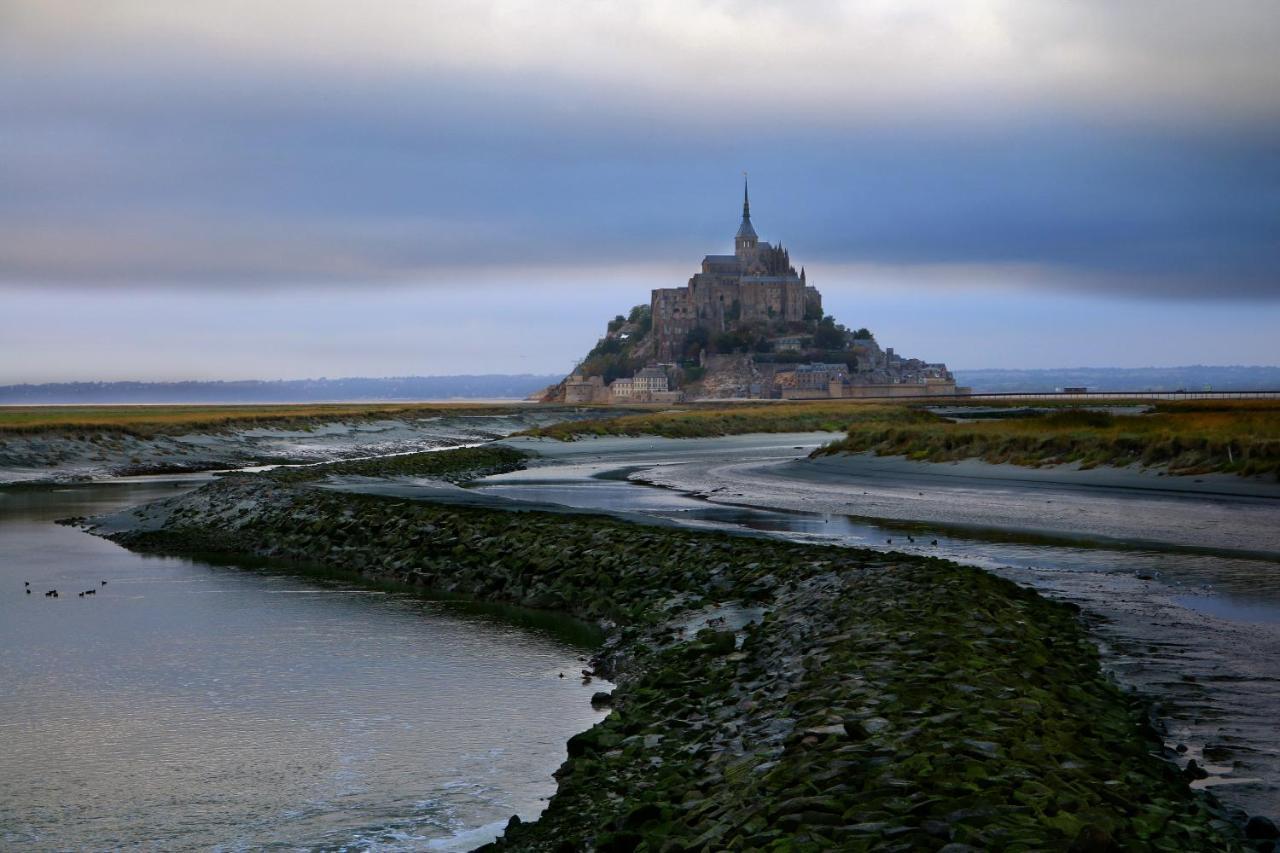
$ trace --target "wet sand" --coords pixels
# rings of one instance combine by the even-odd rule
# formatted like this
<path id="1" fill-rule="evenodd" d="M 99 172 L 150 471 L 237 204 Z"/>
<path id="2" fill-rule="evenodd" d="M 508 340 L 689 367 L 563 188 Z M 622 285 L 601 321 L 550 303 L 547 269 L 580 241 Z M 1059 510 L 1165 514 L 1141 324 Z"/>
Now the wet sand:
<path id="1" fill-rule="evenodd" d="M 310 463 L 454 447 L 488 441 L 520 430 L 565 419 L 565 413 L 530 409 L 511 413 L 395 418 L 376 420 L 340 420 L 292 428 L 236 427 L 177 435 L 159 434 L 148 436 L 102 430 L 80 433 L 60 431 L 0 435 L 0 483 L 63 483 L 108 480 L 116 477 L 232 469 L 279 463 Z"/>
<path id="2" fill-rule="evenodd" d="M 332 477 L 322 488 L 508 509 L 600 512 L 650 524 L 708 527 L 815 542 L 943 557 L 975 565 L 1081 606 L 1109 669 L 1121 682 L 1151 697 L 1166 728 L 1170 757 L 1183 764 L 1192 758 L 1211 772 L 1198 786 L 1214 787 L 1227 804 L 1254 814 L 1280 815 L 1280 736 L 1273 722 L 1280 693 L 1280 486 L 1222 477 L 1173 478 L 1132 470 L 1025 469 L 971 463 L 936 465 L 862 456 L 808 460 L 809 452 L 834 438 L 828 432 L 677 439 L 611 437 L 564 443 L 546 439 L 508 438 L 503 443 L 537 454 L 526 469 L 483 479 L 465 488 L 414 478 Z"/>
<path id="3" fill-rule="evenodd" d="M 1178 763 L 1193 759 L 1210 771 L 1210 778 L 1196 783 L 1251 814 L 1280 814 L 1280 735 L 1273 720 L 1280 703 L 1280 484 L 1226 476 L 1170 477 L 1133 469 L 1023 468 L 977 462 L 934 464 L 864 455 L 807 459 L 808 452 L 833 438 L 827 433 L 806 433 L 697 439 L 603 438 L 566 443 L 517 438 L 505 442 L 540 455 L 528 469 L 487 480 L 496 494 L 570 500 L 589 508 L 596 493 L 608 512 L 604 492 L 590 489 L 622 478 L 663 488 L 640 503 L 677 521 L 692 497 L 705 506 L 748 508 L 889 525 L 874 546 L 936 555 L 971 563 L 1080 606 L 1105 654 L 1106 667 L 1123 683 L 1152 697 Z M 1019 549 L 1039 556 L 1029 560 L 1002 560 L 1000 547 L 979 547 L 1008 536 L 1045 536 L 1046 546 Z M 1084 568 L 1053 563 L 1064 542 L 1093 553 L 1094 565 Z M 807 538 L 863 546 L 870 544 L 862 527 L 857 535 L 827 534 Z M 957 536 L 934 551 L 925 537 Z M 921 538 L 908 545 L 906 529 Z"/>
<path id="4" fill-rule="evenodd" d="M 1072 466 L 1032 469 L 974 461 L 934 464 L 861 454 L 813 459 L 783 458 L 761 454 L 730 462 L 716 458 L 662 466 L 643 475 L 644 481 L 685 491 L 709 492 L 709 499 L 768 507 L 902 521 L 925 522 L 1132 543 L 1146 543 L 1280 555 L 1280 484 L 1228 476 L 1170 477 L 1129 469 L 1080 470 Z"/>

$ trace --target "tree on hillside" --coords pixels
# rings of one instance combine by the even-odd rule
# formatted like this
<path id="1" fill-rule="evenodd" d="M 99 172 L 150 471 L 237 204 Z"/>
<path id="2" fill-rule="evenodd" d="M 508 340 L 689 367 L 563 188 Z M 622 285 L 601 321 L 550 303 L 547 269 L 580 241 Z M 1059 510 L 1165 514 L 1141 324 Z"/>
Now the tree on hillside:
<path id="1" fill-rule="evenodd" d="M 682 352 L 683 356 L 687 359 L 696 360 L 702 351 L 708 348 L 710 342 L 708 330 L 700 326 L 692 329 L 686 336 Z"/>
<path id="2" fill-rule="evenodd" d="M 844 326 L 837 324 L 831 315 L 827 315 L 819 322 L 814 334 L 813 342 L 815 347 L 826 350 L 840 350 L 845 348 L 847 332 Z"/>
<path id="3" fill-rule="evenodd" d="M 626 321 L 630 324 L 637 327 L 635 333 L 638 337 L 642 337 L 648 334 L 652 327 L 652 321 L 651 306 L 644 304 L 633 306 Z"/>

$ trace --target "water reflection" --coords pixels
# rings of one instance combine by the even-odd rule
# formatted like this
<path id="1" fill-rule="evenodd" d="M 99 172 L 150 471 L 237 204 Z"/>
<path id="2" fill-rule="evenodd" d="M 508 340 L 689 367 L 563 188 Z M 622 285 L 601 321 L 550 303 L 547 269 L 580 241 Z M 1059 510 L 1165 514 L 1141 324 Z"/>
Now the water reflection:
<path id="1" fill-rule="evenodd" d="M 1245 556 L 1220 550 L 1035 535 L 998 529 L 982 530 L 949 525 L 891 522 L 839 515 L 770 510 L 713 502 L 676 491 L 621 479 L 613 472 L 606 476 L 561 479 L 493 478 L 473 486 L 473 491 L 520 501 L 554 503 L 573 507 L 645 514 L 696 527 L 762 531 L 801 541 L 834 543 L 947 558 L 1002 571 L 1019 570 L 1119 573 L 1197 591 L 1184 599 L 1187 606 L 1213 613 L 1230 612 L 1272 622 L 1280 621 L 1280 556 Z"/>
<path id="2" fill-rule="evenodd" d="M 1249 554 L 1212 548 L 1029 534 L 1020 531 L 929 523 L 895 522 L 839 515 L 769 510 L 710 501 L 705 498 L 624 479 L 639 468 L 611 472 L 588 466 L 562 465 L 488 479 L 472 488 L 491 496 L 645 515 L 694 527 L 760 532 L 798 541 L 837 544 L 947 558 L 977 566 L 1081 605 L 1103 652 L 1103 666 L 1123 683 L 1158 701 L 1169 745 L 1181 745 L 1178 762 L 1194 759 L 1212 775 L 1196 785 L 1213 788 L 1225 802 L 1253 814 L 1280 814 L 1280 743 L 1274 723 L 1280 694 L 1280 556 L 1269 554 Z M 1092 499 L 1088 493 L 1068 490 L 1054 495 L 1061 507 Z M 703 492 L 729 501 L 736 495 Z M 1153 502 L 1144 511 L 1159 511 Z"/>
<path id="3" fill-rule="evenodd" d="M 0 490 L 0 817 L 0 846 L 87 849 L 147 846 L 163 849 L 242 849 L 274 844 L 335 849 L 419 849 L 438 843 L 474 846 L 485 839 L 472 832 L 486 825 L 490 835 L 512 812 L 533 818 L 555 787 L 551 774 L 563 758 L 565 739 L 599 719 L 588 700 L 595 688 L 558 674 L 578 671 L 584 650 L 549 633 L 512 625 L 491 611 L 258 570 L 248 571 L 171 558 L 138 556 L 73 528 L 55 526 L 54 518 L 93 514 L 176 493 L 170 482 L 49 489 Z M 59 588 L 56 601 L 41 593 Z"/>

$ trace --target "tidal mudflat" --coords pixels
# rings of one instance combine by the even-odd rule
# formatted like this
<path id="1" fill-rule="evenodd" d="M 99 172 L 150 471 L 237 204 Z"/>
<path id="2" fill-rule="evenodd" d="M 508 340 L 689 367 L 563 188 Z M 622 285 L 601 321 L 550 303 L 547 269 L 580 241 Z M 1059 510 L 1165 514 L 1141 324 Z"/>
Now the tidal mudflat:
<path id="1" fill-rule="evenodd" d="M 1280 813 L 1280 746 L 1273 723 L 1280 681 L 1280 488 L 1270 480 L 1222 475 L 1171 477 L 1148 471 L 1064 467 L 1036 469 L 971 461 L 935 465 L 868 455 L 807 458 L 829 435 L 809 433 L 690 439 L 604 437 L 567 443 L 515 438 L 503 443 L 539 453 L 525 470 L 483 479 L 472 490 L 496 496 L 644 514 L 688 526 L 760 531 L 793 539 L 935 556 L 973 564 L 1082 607 L 1108 667 L 1120 680 L 1152 697 L 1181 765 L 1194 760 L 1208 775 L 1193 784 L 1211 788 L 1231 806 L 1253 813 Z"/>
<path id="2" fill-rule="evenodd" d="M 98 481 L 106 478 L 148 476 L 282 464 L 297 464 L 413 452 L 481 443 L 517 431 L 583 415 L 549 408 L 445 405 L 433 406 L 135 407 L 91 407 L 87 409 L 57 407 L 7 408 L 0 412 L 0 483 L 56 483 Z"/>
<path id="3" fill-rule="evenodd" d="M 574 614 L 605 627 L 610 637 L 590 670 L 618 680 L 606 721 L 572 740 L 548 812 L 535 824 L 512 821 L 499 844 L 514 849 L 557 849 L 565 843 L 616 849 L 691 849 L 788 845 L 793 849 L 939 849 L 950 843 L 985 848 L 1139 845 L 1152 849 L 1234 849 L 1240 830 L 1193 792 L 1148 722 L 1146 702 L 1109 683 L 1077 611 L 984 571 L 920 554 L 825 547 L 766 538 L 681 529 L 672 517 L 637 525 L 594 514 L 547 513 L 493 490 L 546 472 L 534 470 L 508 472 L 462 489 L 412 476 L 343 478 L 327 484 L 267 476 L 228 477 L 197 492 L 117 516 L 99 529 L 133 548 L 161 553 L 217 550 L 357 568 L 372 583 L 383 579 Z M 745 439 L 718 448 L 722 462 L 742 458 Z M 481 506 L 448 505 L 459 491 Z M 624 465 L 637 466 L 642 453 L 621 454 Z M 657 489 L 614 481 L 614 485 L 656 494 Z M 792 459 L 804 442 L 788 435 Z"/>

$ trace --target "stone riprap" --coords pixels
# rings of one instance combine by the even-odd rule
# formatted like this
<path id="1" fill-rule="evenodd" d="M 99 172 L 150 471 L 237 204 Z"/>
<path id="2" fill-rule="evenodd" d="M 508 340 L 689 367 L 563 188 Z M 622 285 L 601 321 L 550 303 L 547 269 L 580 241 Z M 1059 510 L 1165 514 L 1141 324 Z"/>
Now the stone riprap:
<path id="1" fill-rule="evenodd" d="M 1140 850 L 1242 850 L 1241 834 L 1165 760 L 1140 702 L 1102 676 L 1097 653 L 1072 609 L 979 570 L 939 560 L 625 523 L 608 517 L 460 507 L 333 492 L 295 478 L 237 475 L 111 520 L 99 530 L 135 550 L 252 555 L 358 573 L 363 579 L 565 612 L 601 625 L 608 636 L 590 671 L 616 682 L 607 719 L 570 740 L 556 793 L 540 821 L 511 823 L 493 850 Z M 475 456 L 478 469 L 495 461 Z"/>

